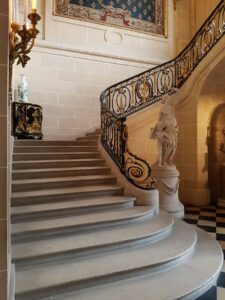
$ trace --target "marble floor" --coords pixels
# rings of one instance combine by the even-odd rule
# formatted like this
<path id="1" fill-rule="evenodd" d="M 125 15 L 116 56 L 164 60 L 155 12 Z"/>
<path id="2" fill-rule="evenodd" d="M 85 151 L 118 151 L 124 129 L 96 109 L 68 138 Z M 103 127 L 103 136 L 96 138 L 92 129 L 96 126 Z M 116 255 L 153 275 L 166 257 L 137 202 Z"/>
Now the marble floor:
<path id="1" fill-rule="evenodd" d="M 185 215 L 184 219 L 187 223 L 192 224 L 206 231 L 216 239 L 220 244 L 223 250 L 224 256 L 225 259 L 225 208 L 221 208 L 214 206 L 210 206 L 198 208 L 196 207 L 187 206 L 185 209 Z M 222 271 L 217 281 L 217 286 L 213 286 L 210 290 L 196 300 L 225 300 L 225 260 L 224 262 Z"/>

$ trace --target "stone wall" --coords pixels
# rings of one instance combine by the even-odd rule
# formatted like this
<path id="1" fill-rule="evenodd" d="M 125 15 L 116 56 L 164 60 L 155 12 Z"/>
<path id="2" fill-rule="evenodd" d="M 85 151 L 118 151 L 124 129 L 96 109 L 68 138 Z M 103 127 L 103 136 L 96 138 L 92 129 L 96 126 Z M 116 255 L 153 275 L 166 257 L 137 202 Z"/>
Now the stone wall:
<path id="1" fill-rule="evenodd" d="M 10 239 L 9 224 L 10 220 L 9 215 L 10 196 L 9 163 L 9 155 L 10 151 L 8 146 L 9 138 L 8 140 L 9 132 L 8 125 L 9 121 L 8 94 L 8 27 L 9 9 L 7 1 L 0 1 L 0 34 L 1 38 L 0 57 L 0 88 L 1 92 L 0 103 L 0 133 L 1 131 L 0 140 L 0 192 L 1 190 L 0 199 L 0 296 L 1 300 L 7 300 L 8 288 L 8 278 L 10 275 Z"/>
<path id="2" fill-rule="evenodd" d="M 100 109 L 99 98 L 101 93 L 106 87 L 166 61 L 174 55 L 174 13 L 172 1 L 169 0 L 165 13 L 168 18 L 168 37 L 155 36 L 107 26 L 59 17 L 52 15 L 52 0 L 38 2 L 38 10 L 41 14 L 42 20 L 39 25 L 40 33 L 35 47 L 32 51 L 31 58 L 26 68 L 17 67 L 15 71 L 15 88 L 19 80 L 19 73 L 27 74 L 29 87 L 29 101 L 42 105 L 44 118 L 43 123 L 44 139 L 70 139 L 100 126 Z M 22 0 L 20 10 L 20 19 L 22 19 Z"/>

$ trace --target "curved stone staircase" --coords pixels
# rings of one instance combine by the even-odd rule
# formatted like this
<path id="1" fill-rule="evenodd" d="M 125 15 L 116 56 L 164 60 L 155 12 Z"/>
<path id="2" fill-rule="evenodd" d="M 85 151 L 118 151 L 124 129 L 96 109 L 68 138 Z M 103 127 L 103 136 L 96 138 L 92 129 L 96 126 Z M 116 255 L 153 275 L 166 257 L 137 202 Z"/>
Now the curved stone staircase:
<path id="1" fill-rule="evenodd" d="M 135 198 L 131 195 L 125 195 L 101 157 L 97 147 L 98 131 L 73 141 L 15 141 L 13 160 L 12 203 L 12 249 L 13 261 L 16 266 L 16 300 L 53 299 L 67 300 L 71 299 L 82 300 L 94 299 L 103 300 L 133 300 L 194 299 L 214 284 L 222 266 L 223 256 L 219 245 L 206 233 L 174 218 L 165 212 L 154 214 L 154 207 L 146 206 L 135 206 Z"/>

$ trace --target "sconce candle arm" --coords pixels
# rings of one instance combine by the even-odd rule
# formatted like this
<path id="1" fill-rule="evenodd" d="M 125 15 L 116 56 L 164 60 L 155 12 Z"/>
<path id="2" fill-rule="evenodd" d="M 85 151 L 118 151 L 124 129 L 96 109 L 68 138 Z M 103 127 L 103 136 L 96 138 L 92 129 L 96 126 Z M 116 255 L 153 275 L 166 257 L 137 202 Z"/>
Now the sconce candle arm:
<path id="1" fill-rule="evenodd" d="M 12 73 L 13 69 L 13 65 L 17 60 L 17 65 L 21 64 L 23 68 L 31 58 L 28 55 L 34 46 L 35 40 L 39 32 L 36 27 L 38 22 L 42 19 L 41 18 L 38 13 L 37 15 L 36 8 L 33 8 L 31 12 L 28 16 L 28 18 L 31 22 L 31 25 L 29 29 L 25 24 L 21 27 L 18 23 L 12 22 L 11 25 L 11 30 L 9 34 L 9 78 L 9 89 L 11 94 Z M 12 98 L 12 95 L 10 95 L 10 98 Z"/>

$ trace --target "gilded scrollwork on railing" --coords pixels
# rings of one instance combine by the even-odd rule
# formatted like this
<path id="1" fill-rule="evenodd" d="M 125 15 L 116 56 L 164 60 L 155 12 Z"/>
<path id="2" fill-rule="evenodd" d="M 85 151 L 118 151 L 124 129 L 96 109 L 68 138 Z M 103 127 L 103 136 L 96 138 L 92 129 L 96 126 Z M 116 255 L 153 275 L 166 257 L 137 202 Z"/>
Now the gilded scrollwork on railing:
<path id="1" fill-rule="evenodd" d="M 124 168 L 123 172 L 130 182 L 131 182 L 136 186 L 142 189 L 153 189 L 154 187 L 154 180 L 150 177 L 151 173 L 151 169 L 148 163 L 144 160 L 131 153 L 129 149 L 128 142 L 128 130 L 127 125 L 124 125 L 123 138 L 122 136 L 124 143 L 125 147 L 124 156 Z"/>
<path id="2" fill-rule="evenodd" d="M 102 144 L 124 174 L 134 185 L 146 189 L 150 189 L 150 168 L 147 162 L 131 153 L 128 147 L 128 142 L 124 135 L 127 131 L 125 123 L 127 117 L 136 112 L 162 99 L 163 95 L 171 95 L 184 84 L 201 61 L 225 34 L 225 0 L 221 0 L 218 5 L 184 50 L 174 59 L 168 62 L 123 81 L 108 88 L 101 94 L 102 118 Z"/>

